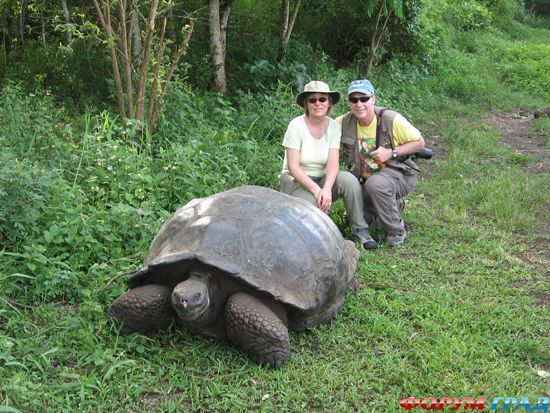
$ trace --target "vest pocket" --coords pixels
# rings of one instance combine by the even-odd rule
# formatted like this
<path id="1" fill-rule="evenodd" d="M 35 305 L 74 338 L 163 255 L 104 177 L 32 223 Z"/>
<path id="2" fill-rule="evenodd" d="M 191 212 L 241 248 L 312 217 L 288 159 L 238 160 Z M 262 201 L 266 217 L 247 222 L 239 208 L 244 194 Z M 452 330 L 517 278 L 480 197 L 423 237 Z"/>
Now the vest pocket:
<path id="1" fill-rule="evenodd" d="M 355 162 L 355 157 L 356 141 L 354 138 L 347 136 L 342 136 L 341 141 L 341 146 L 343 150 L 344 160 L 345 164 L 350 168 L 354 166 Z"/>

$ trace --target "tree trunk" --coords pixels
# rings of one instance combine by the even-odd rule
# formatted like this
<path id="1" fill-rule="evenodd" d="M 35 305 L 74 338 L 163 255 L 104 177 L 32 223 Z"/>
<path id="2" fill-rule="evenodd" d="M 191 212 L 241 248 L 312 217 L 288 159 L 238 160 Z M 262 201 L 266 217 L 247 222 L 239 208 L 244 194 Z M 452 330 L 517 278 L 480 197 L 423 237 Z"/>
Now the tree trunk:
<path id="1" fill-rule="evenodd" d="M 136 94 L 137 98 L 136 105 L 136 113 L 135 117 L 140 121 L 144 120 L 144 111 L 147 76 L 150 62 L 150 56 L 156 19 L 159 0 L 152 0 L 150 12 L 147 20 L 146 35 L 145 43 L 143 49 L 143 55 L 140 69 L 137 93 Z"/>
<path id="2" fill-rule="evenodd" d="M 139 18 L 139 12 L 137 4 L 137 0 L 132 0 L 131 11 L 131 21 L 130 28 L 131 26 L 130 35 L 132 39 L 131 43 L 132 57 L 135 61 L 141 54 L 142 50 L 142 44 L 140 31 Z"/>
<path id="3" fill-rule="evenodd" d="M 61 4 L 63 12 L 65 24 L 70 24 L 70 14 L 67 5 L 66 0 L 61 0 Z M 70 31 L 66 31 L 66 40 L 68 46 L 72 43 L 72 34 Z"/>
<path id="4" fill-rule="evenodd" d="M 4 58 L 7 65 L 11 50 L 11 42 L 10 29 L 11 23 L 7 9 L 8 8 L 2 8 L 1 15 L 1 26 L 2 38 L 4 49 Z"/>
<path id="5" fill-rule="evenodd" d="M 223 49 L 224 61 L 225 63 L 226 49 L 226 38 L 227 26 L 229 18 L 230 10 L 230 3 L 226 0 L 223 5 L 221 10 L 220 23 L 220 28 L 222 47 Z"/>
<path id="6" fill-rule="evenodd" d="M 23 0 L 21 4 L 21 10 L 18 22 L 18 31 L 20 47 L 23 48 L 24 46 L 25 34 L 24 36 L 25 31 L 26 17 L 28 4 L 28 0 Z"/>
<path id="7" fill-rule="evenodd" d="M 113 32 L 110 15 L 109 3 L 101 0 L 101 7 L 97 0 L 92 0 L 95 7 L 109 45 L 108 47 L 110 55 L 114 81 L 117 94 L 117 98 L 119 111 L 122 121 L 125 122 L 127 117 L 123 88 L 119 69 L 115 45 L 113 41 L 116 37 Z"/>
<path id="8" fill-rule="evenodd" d="M 108 0 L 92 0 L 102 26 L 108 50 L 110 54 L 121 120 L 127 126 L 126 118 L 137 120 L 139 129 L 146 134 L 151 141 L 154 126 L 158 118 L 163 100 L 167 93 L 171 79 L 177 67 L 178 62 L 187 50 L 193 29 L 194 21 L 190 22 L 186 36 L 180 47 L 173 53 L 170 68 L 165 76 L 160 63 L 165 62 L 164 53 L 168 44 L 165 37 L 167 20 L 167 15 L 163 16 L 160 37 L 155 37 L 155 22 L 159 14 L 164 12 L 158 10 L 160 0 L 152 0 L 146 22 L 144 43 L 141 45 L 141 38 L 138 22 L 143 18 L 139 13 L 137 6 L 137 0 L 117 0 L 112 2 Z M 111 17 L 111 9 L 118 8 L 118 20 Z M 139 66 L 139 73 L 135 71 L 134 66 Z M 134 64 L 133 53 L 137 55 Z M 152 84 L 147 82 L 152 78 Z"/>
<path id="9" fill-rule="evenodd" d="M 40 14 L 41 26 L 41 34 L 40 36 L 43 48 L 46 48 L 46 25 L 43 12 L 42 10 Z"/>
<path id="10" fill-rule="evenodd" d="M 280 36 L 278 56 L 277 61 L 281 64 L 285 62 L 286 58 L 287 47 L 292 31 L 297 15 L 301 0 L 298 1 L 290 18 L 290 0 L 283 0 L 283 4 L 281 10 L 281 16 L 282 28 Z"/>
<path id="11" fill-rule="evenodd" d="M 376 16 L 374 30 L 372 35 L 370 39 L 370 52 L 365 65 L 365 70 L 366 74 L 369 74 L 373 66 L 376 52 L 379 46 L 386 27 L 392 13 L 392 9 L 388 11 L 383 24 L 380 28 L 380 22 L 384 8 L 384 2 L 382 2 Z"/>
<path id="12" fill-rule="evenodd" d="M 223 93 L 227 93 L 227 86 L 225 68 L 225 31 L 230 8 L 228 5 L 225 5 L 221 15 L 220 14 L 220 0 L 210 0 L 209 20 L 210 42 L 210 47 L 211 57 L 214 68 L 214 89 L 219 92 Z"/>
<path id="13" fill-rule="evenodd" d="M 177 33 L 175 29 L 175 20 L 173 11 L 173 7 L 170 7 L 167 12 L 167 21 L 168 19 L 167 27 L 167 36 L 173 43 L 178 44 L 179 42 L 179 38 Z"/>
<path id="14" fill-rule="evenodd" d="M 128 105 L 129 118 L 133 116 L 132 110 L 134 106 L 133 95 L 132 74 L 130 50 L 127 31 L 126 32 L 127 23 L 126 19 L 127 13 L 127 5 L 126 0 L 119 0 L 119 17 L 120 33 L 118 36 L 118 42 L 124 70 L 124 79 L 126 90 L 126 94 Z"/>
<path id="15" fill-rule="evenodd" d="M 150 136 L 152 139 L 152 132 L 156 124 L 160 110 L 160 108 L 167 93 L 173 75 L 176 69 L 178 63 L 181 58 L 187 51 L 193 30 L 194 26 L 194 20 L 191 20 L 188 29 L 187 33 L 181 44 L 177 50 L 173 55 L 172 63 L 165 78 L 161 93 L 159 95 L 155 94 L 153 89 L 148 120 L 148 125 L 150 132 Z"/>

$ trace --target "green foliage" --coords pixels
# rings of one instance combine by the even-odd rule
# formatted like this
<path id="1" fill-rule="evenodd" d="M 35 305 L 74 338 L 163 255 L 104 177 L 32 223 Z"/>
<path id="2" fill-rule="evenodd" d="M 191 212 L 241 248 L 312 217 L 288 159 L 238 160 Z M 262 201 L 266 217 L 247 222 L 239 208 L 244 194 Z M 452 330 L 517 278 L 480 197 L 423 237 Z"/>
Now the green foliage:
<path id="1" fill-rule="evenodd" d="M 277 186 L 277 174 L 282 162 L 280 140 L 284 126 L 293 114 L 288 102 L 289 93 L 278 93 L 280 101 L 240 92 L 241 117 L 229 100 L 221 95 L 212 94 L 198 97 L 189 89 L 180 89 L 177 84 L 175 90 L 167 102 L 180 110 L 166 112 L 159 126 L 158 138 L 152 146 L 141 140 L 132 128 L 122 128 L 118 120 L 107 112 L 86 116 L 79 122 L 62 121 L 65 112 L 57 108 L 49 96 L 38 93 L 28 95 L 16 87 L 5 87 L 0 102 L 0 117 L 2 124 L 0 142 L 5 149 L 0 156 L 0 240 L 9 253 L 12 274 L 24 274 L 26 278 L 10 277 L 6 288 L 23 302 L 59 299 L 74 301 L 86 297 L 109 276 L 98 263 L 113 261 L 121 266 L 141 255 L 167 215 L 190 200 L 244 184 L 256 184 L 273 187 Z M 283 120 L 277 129 L 272 126 L 274 110 L 278 111 Z M 94 267 L 99 272 L 93 280 L 88 276 Z"/>
<path id="2" fill-rule="evenodd" d="M 69 104 L 81 111 L 85 109 L 86 105 L 107 106 L 115 101 L 109 92 L 109 65 L 107 56 L 93 43 L 89 43 L 82 40 L 75 40 L 69 50 L 56 44 L 48 43 L 46 47 L 39 42 L 29 41 L 25 44 L 25 49 L 13 51 L 4 68 L 0 70 L 4 75 L 0 80 L 0 88 L 4 83 L 5 78 L 20 85 L 28 92 L 44 90 L 56 97 L 65 100 L 65 105 Z"/>
<path id="3" fill-rule="evenodd" d="M 542 116 L 535 120 L 533 128 L 536 132 L 543 134 L 544 138 L 543 143 L 546 149 L 550 149 L 550 116 Z"/>
<path id="4" fill-rule="evenodd" d="M 535 13 L 539 13 L 542 15 L 546 14 L 546 16 L 550 15 L 550 1 L 546 0 L 526 0 L 525 3 L 527 8 L 534 11 Z"/>
<path id="5" fill-rule="evenodd" d="M 487 29 L 493 27 L 506 29 L 513 22 L 513 18 L 523 12 L 522 0 L 470 0 L 457 2 L 449 0 L 422 0 L 421 34 L 423 46 L 430 52 L 436 51 L 441 44 L 446 44 L 450 41 L 456 31 L 463 32 L 474 31 L 478 32 L 483 29 Z"/>
<path id="6" fill-rule="evenodd" d="M 450 22 L 456 29 L 465 31 L 475 30 L 488 27 L 492 18 L 490 10 L 484 5 L 475 0 L 470 0 L 457 3 L 458 7 L 449 16 Z"/>
<path id="7" fill-rule="evenodd" d="M 525 0 L 484 0 L 484 2 L 491 12 L 492 18 L 491 22 L 492 26 L 499 28 L 504 28 L 514 20 L 514 18 L 521 16 L 524 12 L 525 8 Z"/>
<path id="8" fill-rule="evenodd" d="M 322 49 L 335 60 L 339 66 L 347 66 L 355 63 L 357 59 L 363 59 L 365 55 L 374 52 L 369 49 L 372 37 L 376 28 L 376 18 L 378 10 L 382 7 L 382 18 L 378 28 L 382 33 L 382 40 L 376 61 L 387 59 L 397 53 L 408 52 L 415 53 L 420 52 L 422 48 L 419 43 L 418 26 L 419 22 L 418 15 L 420 11 L 420 0 L 392 1 L 375 1 L 350 2 L 342 0 L 336 1 L 312 1 L 304 0 L 303 5 L 303 12 L 298 15 L 296 26 L 296 34 L 305 37 L 310 43 L 321 45 Z M 382 31 L 382 23 L 389 16 L 389 22 L 386 28 Z"/>
<path id="9" fill-rule="evenodd" d="M 442 62 L 440 73 L 444 82 L 441 86 L 444 91 L 452 98 L 457 99 L 465 103 L 479 101 L 480 97 L 483 101 L 492 99 L 492 93 L 499 86 L 492 73 L 484 73 L 476 69 L 479 63 L 479 58 L 472 54 L 467 54 L 454 51 L 449 51 L 449 53 Z"/>
<path id="10" fill-rule="evenodd" d="M 56 109 L 52 98 L 48 93 L 37 99 L 38 95 L 32 92 L 23 94 L 20 89 L 10 84 L 3 88 L 0 97 L 0 134 L 3 139 L 9 139 L 9 149 L 18 159 L 25 158 L 31 154 L 40 159 L 45 158 L 64 158 L 66 149 L 57 138 L 61 132 L 63 125 L 62 121 L 65 116 L 64 110 Z"/>
<path id="11" fill-rule="evenodd" d="M 446 7 L 447 20 L 454 27 L 459 30 L 468 31 L 491 27 L 502 28 L 510 24 L 516 15 L 520 13 L 524 6 L 522 0 L 470 0 L 461 2 L 447 2 Z"/>
<path id="12" fill-rule="evenodd" d="M 511 85 L 515 88 L 526 90 L 533 94 L 550 101 L 550 91 L 547 86 L 550 81 L 550 45 L 542 43 L 537 44 L 521 42 L 503 51 L 494 53 L 494 59 L 500 63 L 502 80 L 506 83 Z"/>
<path id="13" fill-rule="evenodd" d="M 284 84 L 291 84 L 295 86 L 295 89 L 303 89 L 303 87 L 310 79 L 307 73 L 307 69 L 306 65 L 302 63 L 280 64 L 272 64 L 265 60 L 261 60 L 251 65 L 245 65 L 250 74 L 250 80 L 246 83 L 254 90 L 258 92 L 269 93 L 273 89 L 273 85 L 279 81 Z"/>
<path id="14" fill-rule="evenodd" d="M 422 10 L 421 0 L 409 1 L 400 2 L 401 13 L 396 20 L 390 20 L 386 29 L 389 35 L 388 46 L 386 45 L 387 53 L 384 57 L 385 61 L 400 55 L 405 55 L 411 58 L 420 55 L 425 55 L 431 51 L 424 42 L 424 35 L 420 23 L 420 18 Z"/>

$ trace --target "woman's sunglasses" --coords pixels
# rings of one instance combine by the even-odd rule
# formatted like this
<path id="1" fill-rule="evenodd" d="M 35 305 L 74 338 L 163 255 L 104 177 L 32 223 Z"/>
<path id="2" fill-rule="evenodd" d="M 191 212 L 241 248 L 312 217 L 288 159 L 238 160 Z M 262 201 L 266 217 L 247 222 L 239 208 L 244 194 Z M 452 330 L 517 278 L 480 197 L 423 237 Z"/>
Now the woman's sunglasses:
<path id="1" fill-rule="evenodd" d="M 314 97 L 308 98 L 308 102 L 311 104 L 315 104 L 318 101 L 322 103 L 326 102 L 328 99 L 327 97 L 321 96 L 323 97 L 316 98 Z"/>
<path id="2" fill-rule="evenodd" d="M 353 104 L 357 104 L 359 102 L 364 103 L 368 102 L 371 98 L 371 96 L 363 96 L 358 98 L 356 97 L 349 97 L 349 102 Z"/>

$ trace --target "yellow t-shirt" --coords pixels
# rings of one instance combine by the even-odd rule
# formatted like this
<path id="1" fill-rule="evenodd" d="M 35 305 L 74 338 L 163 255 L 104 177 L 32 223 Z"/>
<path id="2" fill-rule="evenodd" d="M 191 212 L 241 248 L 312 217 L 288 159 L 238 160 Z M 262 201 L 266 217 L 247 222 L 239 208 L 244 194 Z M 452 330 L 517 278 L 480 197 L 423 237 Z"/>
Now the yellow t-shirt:
<path id="1" fill-rule="evenodd" d="M 361 174 L 362 178 L 367 178 L 368 176 L 387 166 L 384 162 L 377 161 L 371 158 L 369 154 L 376 149 L 376 131 L 378 118 L 375 116 L 372 122 L 367 126 L 362 126 L 357 122 L 360 164 L 361 164 Z M 397 114 L 393 122 L 393 133 L 394 145 L 397 147 L 411 141 L 417 141 L 421 135 L 420 131 L 416 128 L 401 115 Z M 344 114 L 335 119 L 341 125 Z"/>

